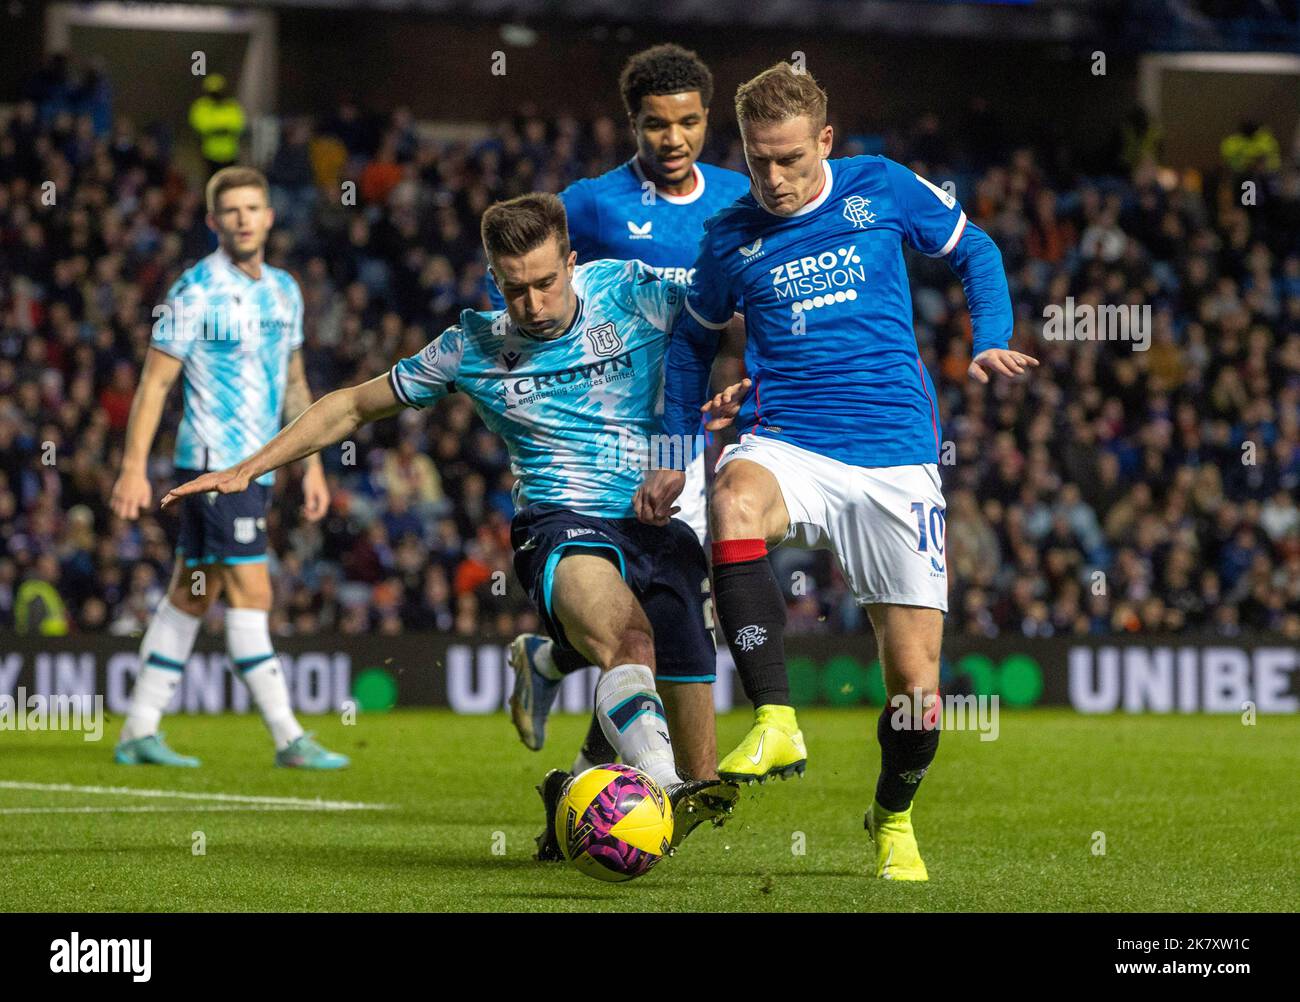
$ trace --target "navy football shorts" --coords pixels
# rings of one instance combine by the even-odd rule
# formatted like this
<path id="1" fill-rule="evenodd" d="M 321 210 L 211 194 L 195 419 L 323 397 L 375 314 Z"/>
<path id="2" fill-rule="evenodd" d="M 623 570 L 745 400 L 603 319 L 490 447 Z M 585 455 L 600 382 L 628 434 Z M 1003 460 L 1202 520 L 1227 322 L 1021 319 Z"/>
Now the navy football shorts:
<path id="1" fill-rule="evenodd" d="M 634 518 L 612 519 L 583 515 L 562 508 L 534 505 L 519 512 L 512 522 L 511 535 L 516 573 L 531 597 L 551 639 L 567 649 L 572 649 L 551 607 L 551 597 L 556 566 L 563 557 L 576 553 L 602 554 L 615 565 L 644 610 L 654 631 L 657 679 L 676 682 L 714 682 L 716 661 L 707 561 L 695 533 L 686 523 L 672 518 L 664 528 L 646 524 Z"/>
<path id="2" fill-rule="evenodd" d="M 188 496 L 182 499 L 180 510 L 180 529 L 176 553 L 188 567 L 214 563 L 229 565 L 245 563 L 265 562 L 267 558 L 266 516 L 270 499 L 271 487 L 253 482 L 244 493 L 220 494 L 213 492 Z M 176 470 L 178 481 L 183 483 L 203 474 L 198 471 Z"/>

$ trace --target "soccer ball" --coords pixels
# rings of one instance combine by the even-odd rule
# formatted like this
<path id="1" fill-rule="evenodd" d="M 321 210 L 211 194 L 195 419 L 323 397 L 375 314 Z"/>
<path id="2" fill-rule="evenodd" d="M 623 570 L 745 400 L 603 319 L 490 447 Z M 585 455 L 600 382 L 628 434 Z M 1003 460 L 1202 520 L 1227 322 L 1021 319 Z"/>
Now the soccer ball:
<path id="1" fill-rule="evenodd" d="M 644 772 L 623 764 L 608 764 L 589 769 L 572 779 L 561 798 L 556 815 L 556 835 L 565 858 L 586 875 L 609 882 L 627 881 L 642 875 L 668 853 L 673 833 L 672 807 L 663 788 Z"/>

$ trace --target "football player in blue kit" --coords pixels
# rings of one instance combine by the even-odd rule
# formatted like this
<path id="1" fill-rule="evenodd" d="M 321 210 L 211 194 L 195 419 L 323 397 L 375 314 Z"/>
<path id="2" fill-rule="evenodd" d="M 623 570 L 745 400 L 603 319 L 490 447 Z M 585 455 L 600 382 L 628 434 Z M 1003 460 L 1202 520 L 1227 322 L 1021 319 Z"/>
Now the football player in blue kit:
<path id="1" fill-rule="evenodd" d="M 532 598 L 553 642 L 600 668 L 595 707 L 606 738 L 623 761 L 647 773 L 663 787 L 674 807 L 674 846 L 703 820 L 721 820 L 738 798 L 735 784 L 680 776 L 656 674 L 678 677 L 713 664 L 713 643 L 705 612 L 707 565 L 700 543 L 688 526 L 674 518 L 652 527 L 635 518 L 632 500 L 645 470 L 635 463 L 620 462 L 615 444 L 633 436 L 647 441 L 661 431 L 664 360 L 668 338 L 685 299 L 685 289 L 637 261 L 599 260 L 576 266 L 563 204 L 555 195 L 537 193 L 494 205 L 482 217 L 483 246 L 508 303 L 506 311 L 463 311 L 459 322 L 381 377 L 324 396 L 256 453 L 226 470 L 207 474 L 172 490 L 163 505 L 200 493 L 239 494 L 256 478 L 349 436 L 359 425 L 394 414 L 404 407 L 426 408 L 453 391 L 467 394 L 487 427 L 502 438 L 512 459 L 517 513 L 511 527 L 516 572 Z M 538 848 L 543 857 L 558 855 L 552 815 L 570 776 L 557 770 L 544 792 L 549 818 Z"/>
<path id="2" fill-rule="evenodd" d="M 877 156 L 829 159 L 833 130 L 826 122 L 826 96 L 810 75 L 781 62 L 738 88 L 735 105 L 752 186 L 749 194 L 708 221 L 687 303 L 671 342 L 665 393 L 665 431 L 672 435 L 692 428 L 708 392 L 708 373 L 722 330 L 739 304 L 747 327 L 746 369 L 753 385 L 737 420 L 742 439 L 724 452 L 710 499 L 715 603 L 720 624 L 756 713 L 755 724 L 741 744 L 718 764 L 721 777 L 749 782 L 803 772 L 808 754 L 790 700 L 783 645 L 786 602 L 766 560 L 769 545 L 830 549 L 875 631 L 889 703 L 877 724 L 882 763 L 866 825 L 876 845 L 875 875 L 888 879 L 927 880 L 910 820 L 914 793 L 937 752 L 939 659 L 947 590 L 944 550 L 945 510 L 938 470 L 940 435 L 936 392 L 918 353 L 903 244 L 947 261 L 962 281 L 974 327 L 971 379 L 1021 375 L 1037 361 L 1008 347 L 1014 321 L 1001 255 L 989 237 L 971 223 L 953 195 L 893 161 Z M 685 478 L 681 472 L 660 470 L 649 473 L 636 501 L 640 516 L 661 525 Z M 919 720 L 896 709 L 918 696 Z"/>

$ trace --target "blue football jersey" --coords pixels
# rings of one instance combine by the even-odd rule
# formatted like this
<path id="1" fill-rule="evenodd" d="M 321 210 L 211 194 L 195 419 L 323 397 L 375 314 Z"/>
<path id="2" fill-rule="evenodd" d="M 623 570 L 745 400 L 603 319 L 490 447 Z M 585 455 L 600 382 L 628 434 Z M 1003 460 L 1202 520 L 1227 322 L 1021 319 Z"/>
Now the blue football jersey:
<path id="1" fill-rule="evenodd" d="M 694 165 L 696 185 L 688 194 L 678 196 L 660 192 L 643 172 L 636 156 L 599 177 L 577 181 L 560 193 L 568 218 L 571 248 L 576 251 L 578 264 L 605 258 L 645 261 L 662 277 L 681 285 L 692 284 L 695 262 L 706 220 L 750 190 L 747 176 L 728 169 L 700 163 Z M 504 300 L 489 275 L 488 290 L 494 309 L 504 309 Z"/>
<path id="2" fill-rule="evenodd" d="M 640 261 L 600 260 L 576 267 L 572 283 L 580 303 L 574 320 L 565 334 L 544 341 L 519 330 L 504 311 L 461 313 L 460 323 L 449 328 L 419 353 L 398 362 L 390 371 L 390 382 L 398 399 L 409 407 L 427 407 L 454 390 L 468 394 L 484 423 L 506 443 L 516 478 L 516 507 L 544 502 L 594 516 L 617 518 L 633 516 L 632 498 L 643 477 L 644 463 L 661 430 L 664 355 L 668 337 L 686 297 L 684 287 L 660 277 Z"/>
<path id="3" fill-rule="evenodd" d="M 240 271 L 220 248 L 186 270 L 171 287 L 164 303 L 155 308 L 151 346 L 182 360 L 183 416 L 177 435 L 174 460 L 177 469 L 216 470 L 231 467 L 259 450 L 280 430 L 289 358 L 303 344 L 303 300 L 296 282 L 287 271 L 263 264 L 259 281 Z M 258 478 L 260 485 L 274 483 L 274 472 Z"/>
<path id="4" fill-rule="evenodd" d="M 677 435 L 696 425 L 711 356 L 695 359 L 703 333 L 722 329 L 739 305 L 747 333 L 746 370 L 754 383 L 736 423 L 740 431 L 774 437 L 852 465 L 874 467 L 938 462 L 941 437 L 936 391 L 918 353 L 903 243 L 935 258 L 949 255 L 973 230 L 956 198 L 900 164 L 876 155 L 825 161 L 821 192 L 790 217 L 772 214 L 748 194 L 707 222 L 682 324 L 692 336 L 676 336 L 668 358 L 665 431 Z M 994 267 L 982 247 L 978 279 L 981 307 L 976 348 L 1007 345 L 1013 317 L 999 256 Z"/>

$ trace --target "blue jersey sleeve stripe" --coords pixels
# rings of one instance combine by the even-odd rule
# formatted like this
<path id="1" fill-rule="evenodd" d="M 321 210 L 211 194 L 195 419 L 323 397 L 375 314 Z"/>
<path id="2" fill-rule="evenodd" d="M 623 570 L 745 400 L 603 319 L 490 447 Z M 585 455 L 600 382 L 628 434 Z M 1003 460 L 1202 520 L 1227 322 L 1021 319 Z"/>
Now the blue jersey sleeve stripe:
<path id="1" fill-rule="evenodd" d="M 686 309 L 694 320 L 702 326 L 714 330 L 720 330 L 725 329 L 730 321 L 730 317 L 720 322 L 714 322 L 707 319 L 702 316 L 692 307 L 688 298 L 685 303 Z"/>
<path id="2" fill-rule="evenodd" d="M 932 258 L 939 258 L 946 257 L 954 248 L 964 232 L 967 222 L 967 218 L 964 209 L 961 213 L 952 233 L 942 249 L 936 253 L 927 255 Z"/>

